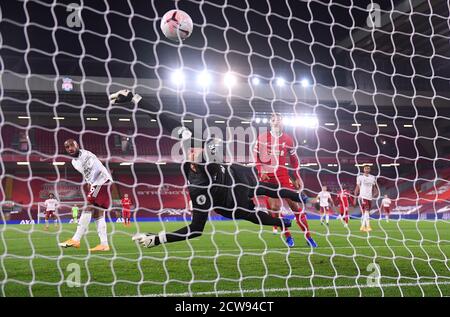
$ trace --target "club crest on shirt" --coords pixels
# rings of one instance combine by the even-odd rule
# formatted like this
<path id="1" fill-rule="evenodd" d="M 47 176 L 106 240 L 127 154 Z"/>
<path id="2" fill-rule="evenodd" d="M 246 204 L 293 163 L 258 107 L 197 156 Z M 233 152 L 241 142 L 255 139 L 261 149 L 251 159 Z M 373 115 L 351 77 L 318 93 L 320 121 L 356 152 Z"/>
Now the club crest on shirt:
<path id="1" fill-rule="evenodd" d="M 206 196 L 204 195 L 199 195 L 196 199 L 197 204 L 202 205 L 204 205 L 206 202 Z"/>

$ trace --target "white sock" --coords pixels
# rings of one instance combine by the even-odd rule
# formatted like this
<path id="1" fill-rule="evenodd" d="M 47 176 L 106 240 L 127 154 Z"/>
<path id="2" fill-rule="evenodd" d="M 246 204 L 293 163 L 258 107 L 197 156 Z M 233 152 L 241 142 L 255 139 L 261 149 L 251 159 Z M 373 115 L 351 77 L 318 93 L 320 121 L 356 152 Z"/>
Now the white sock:
<path id="1" fill-rule="evenodd" d="M 361 218 L 361 226 L 363 226 L 364 228 L 365 224 L 366 216 L 365 212 L 363 212 Z"/>
<path id="2" fill-rule="evenodd" d="M 326 217 L 326 222 L 328 225 L 329 221 L 329 214 L 326 214 L 325 219 Z"/>
<path id="3" fill-rule="evenodd" d="M 369 227 L 370 225 L 369 220 L 370 216 L 368 212 L 366 212 L 365 215 L 366 215 L 365 219 L 366 223 L 366 226 Z"/>
<path id="4" fill-rule="evenodd" d="M 100 239 L 101 245 L 106 246 L 108 246 L 107 227 L 105 219 L 105 217 L 102 217 L 96 220 L 96 222 L 98 235 Z"/>
<path id="5" fill-rule="evenodd" d="M 322 214 L 320 218 L 320 221 L 323 222 L 324 216 L 324 214 Z"/>
<path id="6" fill-rule="evenodd" d="M 88 228 L 91 220 L 92 215 L 91 212 L 83 212 L 81 215 L 78 223 L 76 232 L 71 240 L 80 241 L 83 235 L 84 235 Z"/>

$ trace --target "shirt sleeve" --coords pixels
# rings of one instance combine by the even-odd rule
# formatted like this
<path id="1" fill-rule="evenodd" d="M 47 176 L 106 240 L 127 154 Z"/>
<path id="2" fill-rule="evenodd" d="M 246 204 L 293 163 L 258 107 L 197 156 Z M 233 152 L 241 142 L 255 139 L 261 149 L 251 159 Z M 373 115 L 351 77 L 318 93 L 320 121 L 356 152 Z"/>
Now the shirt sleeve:
<path id="1" fill-rule="evenodd" d="M 287 141 L 287 145 L 288 151 L 290 158 L 290 162 L 293 169 L 295 169 L 295 175 L 298 179 L 299 177 L 299 173 L 298 169 L 299 165 L 299 161 L 296 149 L 293 144 L 293 140 L 292 137 L 288 136 Z"/>

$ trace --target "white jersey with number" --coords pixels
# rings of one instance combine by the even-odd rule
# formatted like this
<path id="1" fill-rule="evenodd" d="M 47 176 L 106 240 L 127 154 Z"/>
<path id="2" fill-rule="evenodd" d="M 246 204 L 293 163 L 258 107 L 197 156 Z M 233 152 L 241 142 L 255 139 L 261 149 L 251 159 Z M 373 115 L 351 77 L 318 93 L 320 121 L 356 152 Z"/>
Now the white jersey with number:
<path id="1" fill-rule="evenodd" d="M 391 200 L 388 198 L 383 198 L 382 201 L 382 205 L 385 207 L 390 207 L 391 203 Z"/>
<path id="2" fill-rule="evenodd" d="M 56 209 L 56 205 L 57 207 L 58 201 L 56 199 L 52 198 L 53 199 L 49 199 L 45 200 L 46 211 L 55 211 Z"/>
<path id="3" fill-rule="evenodd" d="M 108 181 L 112 181 L 112 178 L 110 174 L 103 164 L 100 161 L 95 154 L 87 150 L 83 150 L 79 149 L 80 155 L 76 158 L 72 159 L 72 164 L 76 170 L 77 170 L 81 173 L 88 184 L 93 185 L 102 185 Z"/>
<path id="4" fill-rule="evenodd" d="M 331 199 L 331 196 L 329 192 L 325 191 L 320 191 L 317 197 L 319 198 L 319 203 L 320 207 L 329 207 L 329 199 Z"/>
<path id="5" fill-rule="evenodd" d="M 370 175 L 367 176 L 363 174 L 357 177 L 357 185 L 359 186 L 360 190 L 359 197 L 363 199 L 370 200 L 374 199 L 373 198 L 373 187 L 376 183 L 376 178 L 372 175 L 368 174 Z"/>

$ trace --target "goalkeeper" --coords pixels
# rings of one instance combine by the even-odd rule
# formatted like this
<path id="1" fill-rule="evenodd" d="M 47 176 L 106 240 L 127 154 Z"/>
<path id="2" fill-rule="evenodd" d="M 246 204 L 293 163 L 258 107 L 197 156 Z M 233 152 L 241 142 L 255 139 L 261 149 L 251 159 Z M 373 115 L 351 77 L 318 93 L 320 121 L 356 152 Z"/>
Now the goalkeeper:
<path id="1" fill-rule="evenodd" d="M 256 224 L 272 226 L 291 227 L 291 221 L 287 219 L 274 218 L 264 211 L 256 211 L 252 200 L 254 196 L 264 195 L 275 198 L 287 198 L 297 202 L 303 201 L 302 197 L 298 192 L 287 189 L 280 189 L 274 184 L 258 182 L 256 169 L 235 164 L 227 165 L 215 162 L 219 144 L 213 140 L 208 142 L 203 142 L 204 147 L 191 149 L 186 162 L 181 166 L 187 180 L 190 197 L 193 204 L 192 219 L 190 224 L 172 233 L 167 233 L 163 231 L 158 234 L 137 234 L 132 238 L 146 247 L 151 247 L 161 244 L 185 240 L 201 236 L 208 218 L 209 212 L 213 210 L 226 218 L 246 220 Z M 116 104 L 123 104 L 133 101 L 142 109 L 155 113 L 158 109 L 144 100 L 138 95 L 133 95 L 130 91 L 124 90 L 111 95 L 111 103 Z M 172 130 L 182 125 L 179 121 L 168 115 L 160 113 L 159 118 L 163 127 Z M 185 128 L 180 128 L 179 133 L 183 140 L 184 145 L 190 141 L 191 132 Z"/>

